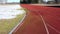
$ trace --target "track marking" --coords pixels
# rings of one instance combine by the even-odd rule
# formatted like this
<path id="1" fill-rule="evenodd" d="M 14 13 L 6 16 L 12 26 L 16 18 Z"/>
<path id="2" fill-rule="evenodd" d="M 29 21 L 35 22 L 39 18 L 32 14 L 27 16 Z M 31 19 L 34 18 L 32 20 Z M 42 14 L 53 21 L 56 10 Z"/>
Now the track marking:
<path id="1" fill-rule="evenodd" d="M 42 16 L 43 15 L 40 15 L 41 17 L 46 30 L 47 34 L 49 34 L 49 31 L 47 26 Z"/>
<path id="2" fill-rule="evenodd" d="M 46 25 L 48 26 L 54 30 L 58 33 L 60 34 L 60 31 L 59 31 L 52 26 L 48 24 Z"/>
<path id="3" fill-rule="evenodd" d="M 46 28 L 47 34 L 49 34 L 49 32 L 47 26 L 48 26 L 54 30 L 58 33 L 60 34 L 60 31 L 59 31 L 52 26 L 47 23 L 46 24 L 42 16 L 43 15 L 40 15 L 44 24 L 45 28 Z"/>
<path id="4" fill-rule="evenodd" d="M 11 34 L 15 31 L 15 30 L 20 24 L 23 25 L 21 24 L 24 19 L 25 19 L 26 15 L 26 13 L 20 22 L 19 20 L 19 23 L 8 33 Z"/>

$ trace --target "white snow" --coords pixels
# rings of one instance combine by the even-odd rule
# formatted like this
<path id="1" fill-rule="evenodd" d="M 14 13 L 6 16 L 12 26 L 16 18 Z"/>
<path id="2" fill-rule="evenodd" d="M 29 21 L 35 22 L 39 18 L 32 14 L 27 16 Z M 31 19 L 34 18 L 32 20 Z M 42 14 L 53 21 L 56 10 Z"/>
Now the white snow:
<path id="1" fill-rule="evenodd" d="M 22 7 L 19 5 L 6 5 L 4 6 L 0 6 L 0 19 L 11 19 L 16 18 L 17 15 L 22 14 L 26 11 L 23 10 L 15 10 L 19 8 L 21 9 Z"/>

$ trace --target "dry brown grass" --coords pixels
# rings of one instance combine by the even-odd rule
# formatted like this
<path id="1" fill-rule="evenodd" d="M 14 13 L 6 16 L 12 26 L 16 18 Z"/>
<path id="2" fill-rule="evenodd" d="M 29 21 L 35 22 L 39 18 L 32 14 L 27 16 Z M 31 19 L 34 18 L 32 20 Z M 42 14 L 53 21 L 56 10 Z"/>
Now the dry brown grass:
<path id="1" fill-rule="evenodd" d="M 0 20 L 0 34 L 7 34 L 19 23 L 26 13 L 18 15 L 17 16 L 17 17 L 13 19 L 4 19 Z"/>

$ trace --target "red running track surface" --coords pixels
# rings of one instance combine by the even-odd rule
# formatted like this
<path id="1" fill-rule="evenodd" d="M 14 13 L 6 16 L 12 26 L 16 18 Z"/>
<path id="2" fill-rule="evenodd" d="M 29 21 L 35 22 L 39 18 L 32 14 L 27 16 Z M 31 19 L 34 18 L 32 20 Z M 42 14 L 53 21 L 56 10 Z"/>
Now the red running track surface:
<path id="1" fill-rule="evenodd" d="M 23 22 L 22 21 L 23 24 L 22 25 L 17 27 L 17 30 L 12 33 L 15 34 L 60 34 L 60 8 L 48 7 L 42 6 L 38 6 L 26 4 L 22 4 L 20 5 L 28 10 L 27 15 Z"/>

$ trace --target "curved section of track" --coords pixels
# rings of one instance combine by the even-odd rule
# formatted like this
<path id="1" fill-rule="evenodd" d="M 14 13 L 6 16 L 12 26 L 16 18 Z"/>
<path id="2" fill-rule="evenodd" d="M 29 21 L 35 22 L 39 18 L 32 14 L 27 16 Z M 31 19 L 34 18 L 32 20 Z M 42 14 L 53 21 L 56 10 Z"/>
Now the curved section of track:
<path id="1" fill-rule="evenodd" d="M 23 22 L 21 23 L 23 23 L 20 27 L 20 24 L 17 29 L 12 33 L 14 34 L 60 34 L 60 26 L 59 28 L 60 24 L 60 8 L 48 7 L 42 6 L 38 6 L 25 4 L 22 4 L 20 5 L 28 10 L 27 15 Z"/>

